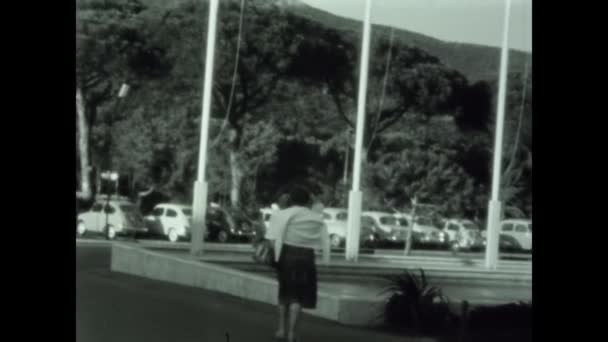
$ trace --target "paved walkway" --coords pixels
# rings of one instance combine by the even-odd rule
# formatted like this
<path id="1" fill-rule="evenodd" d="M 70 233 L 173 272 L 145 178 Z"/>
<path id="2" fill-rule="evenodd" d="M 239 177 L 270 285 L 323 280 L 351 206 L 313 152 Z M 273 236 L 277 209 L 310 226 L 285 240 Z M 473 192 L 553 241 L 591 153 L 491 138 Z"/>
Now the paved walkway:
<path id="1" fill-rule="evenodd" d="M 110 272 L 110 250 L 108 245 L 77 246 L 76 283 L 76 340 L 80 342 L 113 341 L 144 342 L 225 342 L 274 341 L 272 334 L 276 326 L 276 316 L 275 307 L 265 304 L 237 298 L 209 291 Z M 383 342 L 432 341 L 432 339 L 422 339 L 406 338 L 368 329 L 348 327 L 320 318 L 304 315 L 300 324 L 301 335 L 299 341 L 306 342 L 312 341 L 361 342 L 376 341 Z"/>

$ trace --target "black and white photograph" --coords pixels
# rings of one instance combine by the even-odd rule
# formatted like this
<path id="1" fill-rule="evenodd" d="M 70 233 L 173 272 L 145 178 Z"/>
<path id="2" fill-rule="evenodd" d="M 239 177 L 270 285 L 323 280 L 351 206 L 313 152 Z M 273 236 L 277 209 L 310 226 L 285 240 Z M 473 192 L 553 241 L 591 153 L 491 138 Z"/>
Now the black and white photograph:
<path id="1" fill-rule="evenodd" d="M 75 0 L 75 214 L 76 289 L 75 333 L 77 342 L 248 342 L 252 341 L 509 342 L 532 342 L 532 0 Z"/>

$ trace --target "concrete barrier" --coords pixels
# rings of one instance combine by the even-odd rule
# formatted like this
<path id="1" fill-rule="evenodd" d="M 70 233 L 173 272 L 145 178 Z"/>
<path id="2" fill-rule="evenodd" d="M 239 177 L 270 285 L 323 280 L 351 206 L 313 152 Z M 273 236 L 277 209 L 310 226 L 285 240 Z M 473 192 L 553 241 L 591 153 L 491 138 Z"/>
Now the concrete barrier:
<path id="1" fill-rule="evenodd" d="M 229 257 L 215 258 L 211 255 L 200 258 L 195 258 L 186 253 L 168 253 L 143 248 L 139 246 L 119 243 L 114 243 L 112 247 L 111 270 L 137 276 L 215 291 L 239 297 L 276 305 L 278 288 L 277 280 L 269 274 L 273 271 L 265 266 L 243 261 L 231 261 Z M 345 294 L 320 285 L 316 310 L 303 310 L 309 314 L 349 325 L 374 326 L 380 323 L 379 319 L 385 299 L 381 294 L 355 295 Z M 465 270 L 453 270 L 447 273 L 445 268 L 425 269 L 429 281 L 445 279 L 463 282 L 478 282 L 484 280 L 504 284 L 505 281 L 517 282 L 517 273 L 509 271 L 499 272 L 480 271 L 470 267 Z M 369 266 L 336 262 L 329 266 L 319 266 L 320 279 L 329 274 L 333 277 L 345 277 L 342 279 L 355 279 L 364 275 L 394 273 L 401 272 L 403 268 L 395 265 Z M 531 281 L 531 275 L 519 274 L 524 285 Z M 265 271 L 266 275 L 259 275 Z"/>
<path id="2" fill-rule="evenodd" d="M 403 258 L 408 258 L 420 256 L 425 257 L 443 256 L 452 257 L 453 252 L 445 250 L 437 250 L 415 249 L 411 251 L 409 256 L 404 256 L 402 249 L 362 249 L 360 252 L 360 258 L 372 257 Z M 251 254 L 251 243 L 228 243 L 206 242 L 204 247 L 206 251 L 219 252 L 242 253 Z M 179 242 L 173 243 L 163 240 L 138 240 L 138 243 L 146 247 L 159 248 L 171 250 L 189 251 L 191 244 L 188 242 Z M 520 260 L 532 260 L 532 253 L 511 253 L 499 252 L 500 258 L 514 258 Z M 483 252 L 477 252 L 461 251 L 456 254 L 457 257 L 466 258 L 475 258 L 483 261 Z M 332 249 L 332 254 L 338 256 L 344 257 L 344 248 L 340 249 Z"/>
<path id="3" fill-rule="evenodd" d="M 276 305 L 277 301 L 278 284 L 274 279 L 197 260 L 191 260 L 131 246 L 115 243 L 112 247 L 112 256 L 111 267 L 112 271 L 130 274 L 138 276 L 216 291 L 239 297 Z M 370 316 L 369 304 L 378 301 L 371 298 L 366 299 L 342 297 L 320 290 L 318 294 L 317 307 L 313 310 L 304 310 L 306 313 L 345 324 L 354 325 L 372 325 L 375 317 Z"/>
<path id="4" fill-rule="evenodd" d="M 393 275 L 402 273 L 404 269 L 412 269 L 423 268 L 430 282 L 445 284 L 465 284 L 475 280 L 476 285 L 498 286 L 507 284 L 512 285 L 531 286 L 532 278 L 532 267 L 531 262 L 521 261 L 500 261 L 497 270 L 489 270 L 485 269 L 482 261 L 440 257 L 411 257 L 394 260 L 383 258 L 376 258 L 362 259 L 356 263 L 348 262 L 340 258 L 333 258 L 329 266 L 318 265 L 318 269 L 321 276 L 325 273 L 351 280 L 363 276 L 363 277 Z M 252 262 L 251 254 L 216 252 L 208 251 L 204 256 L 196 258 L 196 260 L 227 266 L 231 268 L 247 272 L 260 273 L 269 273 L 273 271 L 269 268 Z M 175 255 L 186 255 L 185 252 L 176 251 L 164 252 Z"/>

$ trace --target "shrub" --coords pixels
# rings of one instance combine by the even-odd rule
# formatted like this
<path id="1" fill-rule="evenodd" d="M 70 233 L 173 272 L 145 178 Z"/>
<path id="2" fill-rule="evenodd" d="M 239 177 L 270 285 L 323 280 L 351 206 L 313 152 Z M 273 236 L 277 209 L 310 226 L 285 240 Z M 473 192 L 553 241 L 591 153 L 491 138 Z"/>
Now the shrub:
<path id="1" fill-rule="evenodd" d="M 384 289 L 383 293 L 392 293 L 387 300 L 384 309 L 383 315 L 384 323 L 391 329 L 401 332 L 421 333 L 426 334 L 439 332 L 449 327 L 456 317 L 449 311 L 449 301 L 443 294 L 439 287 L 429 285 L 427 281 L 423 270 L 421 268 L 419 277 L 412 272 L 405 270 L 403 274 L 384 277 L 389 281 L 389 285 Z"/>
<path id="2" fill-rule="evenodd" d="M 467 341 L 519 341 L 523 342 L 532 340 L 532 303 L 519 302 L 495 306 L 488 306 L 478 307 L 472 310 L 469 315 L 467 327 Z"/>

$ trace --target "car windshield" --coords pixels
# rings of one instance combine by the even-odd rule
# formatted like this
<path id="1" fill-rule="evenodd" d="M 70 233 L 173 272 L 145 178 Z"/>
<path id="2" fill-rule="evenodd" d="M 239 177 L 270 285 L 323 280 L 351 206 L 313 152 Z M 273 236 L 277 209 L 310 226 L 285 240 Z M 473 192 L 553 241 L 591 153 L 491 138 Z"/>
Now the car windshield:
<path id="1" fill-rule="evenodd" d="M 328 220 L 332 219 L 331 218 L 331 215 L 327 214 L 328 213 L 323 213 L 323 219 Z"/>
<path id="2" fill-rule="evenodd" d="M 401 219 L 398 219 L 398 222 L 400 226 L 407 227 L 409 224 L 407 220 L 408 219 L 403 218 L 399 218 Z"/>
<path id="3" fill-rule="evenodd" d="M 182 209 L 183 214 L 190 217 L 192 216 L 192 209 L 186 208 L 187 209 Z"/>
<path id="4" fill-rule="evenodd" d="M 129 213 L 134 212 L 136 211 L 136 207 L 132 205 L 128 204 L 122 204 L 124 205 L 120 205 L 120 209 L 124 212 L 128 212 Z"/>
<path id="5" fill-rule="evenodd" d="M 476 224 L 468 222 L 467 223 L 463 223 L 463 225 L 466 229 L 473 230 L 479 230 L 479 228 Z"/>
<path id="6" fill-rule="evenodd" d="M 397 225 L 397 220 L 395 217 L 389 216 L 382 216 L 384 217 L 380 217 L 380 223 L 384 225 Z"/>
<path id="7" fill-rule="evenodd" d="M 432 224 L 431 220 L 428 218 L 424 217 L 420 217 L 416 219 L 416 223 L 419 225 L 427 226 L 431 226 Z"/>
<path id="8" fill-rule="evenodd" d="M 417 205 L 416 210 L 417 214 L 422 215 L 429 216 L 433 214 L 433 213 L 437 211 L 438 207 L 434 205 L 424 204 L 418 204 L 418 207 Z"/>
<path id="9" fill-rule="evenodd" d="M 365 217 L 361 217 L 361 221 L 362 225 L 370 226 L 374 226 L 374 222 L 372 218 L 364 216 Z"/>

